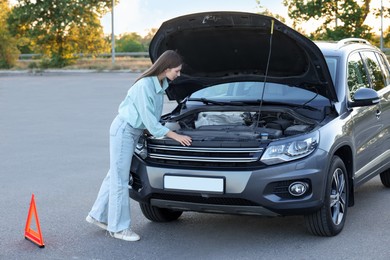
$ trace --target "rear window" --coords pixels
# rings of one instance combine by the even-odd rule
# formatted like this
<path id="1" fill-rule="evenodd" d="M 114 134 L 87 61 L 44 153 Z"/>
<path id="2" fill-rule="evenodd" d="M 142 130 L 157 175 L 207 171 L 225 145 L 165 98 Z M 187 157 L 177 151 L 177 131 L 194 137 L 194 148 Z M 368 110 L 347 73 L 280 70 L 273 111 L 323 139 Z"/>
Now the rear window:
<path id="1" fill-rule="evenodd" d="M 382 55 L 378 53 L 376 53 L 377 56 L 381 67 L 383 72 L 383 75 L 385 79 L 385 84 L 386 86 L 390 85 L 390 68 L 387 61 L 386 62 L 386 58 Z"/>

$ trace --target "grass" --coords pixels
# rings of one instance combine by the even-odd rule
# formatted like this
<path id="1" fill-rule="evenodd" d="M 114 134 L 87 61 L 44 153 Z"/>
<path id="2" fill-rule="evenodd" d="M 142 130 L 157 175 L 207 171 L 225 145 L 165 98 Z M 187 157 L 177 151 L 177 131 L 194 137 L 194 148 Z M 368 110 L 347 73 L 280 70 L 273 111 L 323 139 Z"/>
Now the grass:
<path id="1" fill-rule="evenodd" d="M 126 70 L 138 72 L 143 71 L 151 66 L 150 58 L 146 58 L 136 57 L 138 58 L 130 57 L 119 57 L 121 58 L 116 58 L 114 64 L 111 58 L 89 58 L 76 60 L 74 64 L 67 66 L 61 69 L 68 70 L 95 70 L 100 71 L 113 70 L 111 71 L 120 70 Z M 16 64 L 11 70 L 34 70 L 32 69 L 40 70 L 40 60 L 19 60 Z"/>

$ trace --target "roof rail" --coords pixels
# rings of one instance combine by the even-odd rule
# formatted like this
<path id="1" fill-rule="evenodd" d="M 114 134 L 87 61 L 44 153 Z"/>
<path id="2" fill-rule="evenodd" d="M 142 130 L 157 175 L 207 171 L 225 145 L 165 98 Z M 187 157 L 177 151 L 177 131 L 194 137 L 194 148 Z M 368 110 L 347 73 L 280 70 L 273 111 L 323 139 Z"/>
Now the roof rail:
<path id="1" fill-rule="evenodd" d="M 360 38 L 345 38 L 347 39 L 343 39 L 337 42 L 338 47 L 340 47 L 347 44 L 358 43 L 366 44 L 370 45 L 372 44 L 368 41 L 364 39 Z"/>

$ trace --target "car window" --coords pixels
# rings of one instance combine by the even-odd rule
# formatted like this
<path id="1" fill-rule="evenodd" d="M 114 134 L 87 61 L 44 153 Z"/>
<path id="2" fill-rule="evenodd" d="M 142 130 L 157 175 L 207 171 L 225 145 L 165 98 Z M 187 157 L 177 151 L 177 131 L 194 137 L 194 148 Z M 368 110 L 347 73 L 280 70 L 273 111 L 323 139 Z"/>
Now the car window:
<path id="1" fill-rule="evenodd" d="M 369 87 L 369 82 L 364 65 L 363 61 L 359 53 L 354 53 L 349 56 L 348 61 L 348 65 L 347 82 L 351 100 L 356 90 L 357 90 L 362 87 Z"/>
<path id="2" fill-rule="evenodd" d="M 386 62 L 386 58 L 382 55 L 378 53 L 376 53 L 377 57 L 378 57 L 379 63 L 382 69 L 384 78 L 385 78 L 385 84 L 386 86 L 390 85 L 390 68 L 388 64 L 388 62 Z"/>
<path id="3" fill-rule="evenodd" d="M 372 88 L 378 91 L 379 90 L 385 87 L 386 83 L 382 73 L 381 67 L 377 58 L 374 52 L 368 51 L 364 51 L 363 54 L 365 58 L 366 65 L 369 72 L 370 78 L 371 78 Z"/>

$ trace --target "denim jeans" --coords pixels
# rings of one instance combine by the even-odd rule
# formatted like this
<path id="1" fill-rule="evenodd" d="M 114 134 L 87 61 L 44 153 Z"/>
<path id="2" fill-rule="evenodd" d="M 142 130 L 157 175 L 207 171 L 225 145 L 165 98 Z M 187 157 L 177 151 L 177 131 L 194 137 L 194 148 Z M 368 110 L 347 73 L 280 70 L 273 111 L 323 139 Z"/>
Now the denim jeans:
<path id="1" fill-rule="evenodd" d="M 100 222 L 107 223 L 107 230 L 113 232 L 118 232 L 130 227 L 130 202 L 128 186 L 129 180 L 129 172 L 133 153 L 139 138 L 143 131 L 142 129 L 134 129 L 126 122 L 125 122 L 118 115 L 113 121 L 110 128 L 110 168 L 102 183 L 96 200 L 89 214 L 92 217 Z"/>

